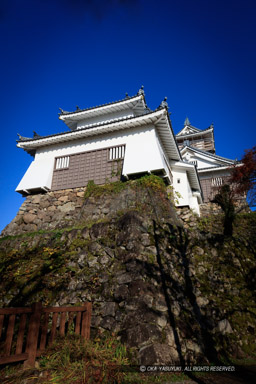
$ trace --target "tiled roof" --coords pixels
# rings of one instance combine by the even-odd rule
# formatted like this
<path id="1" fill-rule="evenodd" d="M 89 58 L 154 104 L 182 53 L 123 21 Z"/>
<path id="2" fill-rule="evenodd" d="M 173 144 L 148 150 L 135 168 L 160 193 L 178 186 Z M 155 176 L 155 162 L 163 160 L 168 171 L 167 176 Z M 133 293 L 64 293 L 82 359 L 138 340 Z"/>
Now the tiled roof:
<path id="1" fill-rule="evenodd" d="M 125 121 L 136 119 L 143 116 L 151 114 L 155 112 L 160 109 L 165 109 L 163 108 L 158 108 L 157 110 L 153 111 L 149 111 L 143 114 L 137 116 L 127 117 L 123 117 L 117 120 L 114 120 L 107 122 L 96 123 L 80 129 L 75 130 L 77 131 L 82 131 L 93 128 L 96 128 L 107 125 L 120 122 Z M 59 133 L 43 136 L 30 138 L 26 138 L 19 135 L 19 140 L 17 140 L 18 143 L 25 142 L 37 141 L 38 140 L 62 135 L 71 134 L 75 132 L 73 131 L 65 131 Z"/>
<path id="2" fill-rule="evenodd" d="M 80 109 L 78 106 L 77 109 L 74 111 L 70 111 L 72 112 L 62 110 L 60 107 L 61 113 L 58 114 L 61 116 L 65 116 L 70 115 L 76 113 L 78 113 L 95 109 L 111 105 L 120 103 L 121 102 L 128 100 L 130 100 L 139 96 L 140 92 L 139 94 L 140 90 L 136 95 L 132 96 L 127 96 L 123 99 L 99 105 L 83 109 Z"/>
<path id="3" fill-rule="evenodd" d="M 199 174 L 200 173 L 203 173 L 204 171 L 213 170 L 224 168 L 228 168 L 227 167 L 229 168 L 229 166 L 224 164 L 220 165 L 221 164 L 214 166 L 210 167 L 207 167 L 198 169 Z"/>
<path id="4" fill-rule="evenodd" d="M 214 154 L 211 153 L 194 147 L 186 145 L 181 150 L 181 151 L 186 148 L 190 149 L 191 150 L 202 154 L 212 158 L 227 161 L 232 163 L 236 163 L 236 161 L 231 159 L 226 158 L 218 155 Z"/>
<path id="5" fill-rule="evenodd" d="M 189 133 L 187 133 L 180 135 L 179 134 L 184 128 L 177 133 L 176 136 L 177 139 L 182 138 L 184 136 L 196 135 L 197 134 L 204 133 L 208 130 L 212 129 L 213 127 L 211 126 L 203 130 L 201 130 L 195 127 L 191 126 L 190 127 L 192 128 L 196 130 L 197 130 L 197 132 Z"/>

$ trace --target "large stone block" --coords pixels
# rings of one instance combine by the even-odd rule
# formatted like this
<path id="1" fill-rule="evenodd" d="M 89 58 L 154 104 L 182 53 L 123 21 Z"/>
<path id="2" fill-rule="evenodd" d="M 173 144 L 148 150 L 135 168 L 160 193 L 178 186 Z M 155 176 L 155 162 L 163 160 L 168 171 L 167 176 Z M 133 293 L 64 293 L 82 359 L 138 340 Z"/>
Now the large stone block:
<path id="1" fill-rule="evenodd" d="M 169 345 L 165 344 L 158 343 L 154 343 L 154 344 L 147 345 L 140 349 L 139 354 L 139 356 L 140 364 L 147 365 L 171 365 L 177 363 L 179 363 L 179 356 L 176 349 L 170 347 Z"/>
<path id="2" fill-rule="evenodd" d="M 124 340 L 130 348 L 131 347 L 140 347 L 146 344 L 150 343 L 154 340 L 155 341 L 161 339 L 161 333 L 157 326 L 156 326 L 152 324 L 142 323 L 138 323 L 140 324 L 135 325 L 131 328 L 125 330 L 125 335 L 122 337 L 126 340 Z"/>
<path id="3" fill-rule="evenodd" d="M 75 204 L 73 202 L 69 202 L 61 206 L 58 206 L 58 209 L 62 212 L 68 213 L 69 212 L 75 210 Z"/>
<path id="4" fill-rule="evenodd" d="M 27 213 L 23 215 L 23 220 L 25 224 L 28 224 L 33 223 L 37 216 L 35 214 L 29 213 Z"/>

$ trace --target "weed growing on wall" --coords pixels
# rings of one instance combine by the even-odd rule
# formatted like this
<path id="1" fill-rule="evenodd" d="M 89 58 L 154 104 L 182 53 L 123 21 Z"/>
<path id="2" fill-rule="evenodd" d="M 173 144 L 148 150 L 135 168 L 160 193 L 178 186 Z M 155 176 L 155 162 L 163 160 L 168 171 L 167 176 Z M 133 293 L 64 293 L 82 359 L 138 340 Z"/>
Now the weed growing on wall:
<path id="1" fill-rule="evenodd" d="M 170 200 L 174 203 L 178 205 L 179 204 L 179 200 L 182 199 L 182 195 L 177 191 L 174 191 L 174 187 L 172 186 L 168 186 L 167 191 L 168 199 Z"/>
<path id="2" fill-rule="evenodd" d="M 146 175 L 134 181 L 133 185 L 144 188 L 149 188 L 155 191 L 162 192 L 166 192 L 166 187 L 164 183 L 163 179 L 155 175 L 151 174 L 152 175 Z"/>
<path id="3" fill-rule="evenodd" d="M 84 196 L 86 199 L 90 197 L 99 197 L 103 195 L 116 194 L 120 193 L 124 189 L 128 186 L 130 186 L 133 188 L 140 188 L 151 189 L 154 191 L 161 193 L 166 193 L 166 187 L 162 178 L 154 175 L 146 175 L 142 177 L 134 180 L 124 182 L 118 181 L 102 185 L 96 185 L 93 180 L 88 182 Z"/>
<path id="4" fill-rule="evenodd" d="M 99 197 L 103 195 L 112 194 L 116 194 L 120 192 L 126 187 L 126 183 L 119 181 L 102 185 L 96 185 L 93 180 L 92 180 L 88 182 L 84 196 L 85 198 L 86 199 L 90 197 Z"/>

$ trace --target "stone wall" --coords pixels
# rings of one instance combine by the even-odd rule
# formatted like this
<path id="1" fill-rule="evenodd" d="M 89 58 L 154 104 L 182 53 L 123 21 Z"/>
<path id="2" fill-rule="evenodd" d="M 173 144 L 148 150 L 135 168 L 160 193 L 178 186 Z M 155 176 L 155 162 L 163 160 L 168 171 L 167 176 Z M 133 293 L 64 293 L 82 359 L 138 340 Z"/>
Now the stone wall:
<path id="1" fill-rule="evenodd" d="M 254 308 L 253 279 L 248 277 L 252 271 L 254 259 L 253 251 L 247 250 L 248 240 L 252 250 L 254 246 L 250 237 L 250 226 L 242 232 L 248 237 L 243 242 L 242 235 L 236 242 L 232 239 L 224 240 L 210 233 L 200 232 L 197 226 L 197 217 L 185 208 L 179 211 L 183 221 L 178 219 L 175 210 L 163 190 L 128 186 L 118 193 L 91 196 L 84 200 L 84 190 L 66 191 L 28 197 L 24 206 L 19 214 L 21 224 L 12 230 L 23 229 L 23 236 L 1 238 L 0 244 L 0 267 L 3 277 L 0 283 L 0 306 L 25 306 L 34 301 L 43 301 L 44 305 L 73 305 L 89 300 L 93 302 L 92 338 L 106 332 L 112 332 L 129 347 L 133 347 L 139 364 L 171 364 L 185 361 L 189 363 L 205 363 L 214 359 L 221 353 L 243 358 L 247 349 L 255 347 L 254 333 L 256 329 L 255 318 L 251 314 Z M 45 229 L 41 232 L 28 233 L 32 225 Z M 44 212 L 49 223 L 42 219 L 36 223 L 36 217 Z M 32 215 L 33 223 L 25 215 Z"/>
<path id="2" fill-rule="evenodd" d="M 48 192 L 43 194 L 31 195 L 27 196 L 20 208 L 16 216 L 11 223 L 6 226 L 0 236 L 15 235 L 42 230 L 62 228 L 88 221 L 103 219 L 107 216 L 115 215 L 118 211 L 136 207 L 143 205 L 146 197 L 141 193 L 140 189 L 127 184 L 127 188 L 121 188 L 120 193 L 103 193 L 100 199 L 95 198 L 85 199 L 85 194 L 86 188 L 67 189 L 53 192 Z M 166 213 L 169 214 L 171 209 L 173 217 L 177 218 L 173 204 L 166 197 L 166 202 L 168 206 Z M 161 214 L 165 217 L 165 211 Z M 157 204 L 155 208 L 157 211 Z"/>
<path id="3" fill-rule="evenodd" d="M 208 203 L 204 203 L 200 205 L 200 213 L 202 217 L 206 217 L 207 216 L 223 214 L 223 211 L 217 204 L 209 202 Z M 234 206 L 235 204 L 235 209 L 237 213 L 242 212 L 247 213 L 251 212 L 250 208 L 249 208 L 248 204 L 245 199 L 240 199 L 242 200 L 235 200 Z"/>
<path id="4" fill-rule="evenodd" d="M 29 195 L 22 204 L 16 216 L 12 221 L 2 232 L 1 236 L 12 235 L 37 231 L 43 229 L 60 227 L 64 225 L 68 225 L 69 222 L 73 222 L 74 218 L 78 216 L 84 201 L 84 194 L 85 188 L 78 188 L 74 189 L 69 189 L 53 192 L 48 192 L 44 194 Z"/>
<path id="5" fill-rule="evenodd" d="M 20 208 L 16 216 L 11 223 L 6 226 L 0 236 L 14 235 L 48 229 L 60 228 L 71 225 L 75 222 L 81 221 L 81 217 L 89 219 L 103 218 L 110 213 L 116 213 L 117 210 L 126 208 L 131 202 L 131 197 L 122 196 L 119 200 L 116 206 L 107 196 L 96 207 L 91 204 L 87 204 L 85 214 L 84 209 L 84 196 L 86 187 L 80 188 L 68 189 L 40 194 L 27 196 Z M 196 225 L 197 217 L 188 207 L 183 207 L 176 210 L 178 217 L 180 217 L 184 223 L 185 227 L 192 227 Z M 202 217 L 213 215 L 218 215 L 222 213 L 220 207 L 216 204 L 208 202 L 200 205 L 200 212 Z"/>
<path id="6" fill-rule="evenodd" d="M 20 208 L 16 216 L 11 223 L 6 226 L 0 236 L 15 235 L 41 230 L 59 228 L 71 225 L 76 222 L 80 221 L 81 217 L 93 220 L 103 218 L 110 213 L 113 214 L 119 209 L 125 209 L 131 202 L 131 196 L 127 198 L 126 196 L 118 200 L 117 204 L 111 203 L 111 199 L 107 196 L 96 206 L 90 203 L 86 205 L 86 214 L 84 204 L 85 200 L 84 196 L 86 188 L 69 189 L 27 196 Z M 185 207 L 176 209 L 178 217 L 180 217 L 184 223 L 185 227 L 192 227 L 196 225 L 197 217 L 189 208 Z M 206 216 L 221 213 L 221 209 L 215 204 L 211 203 L 206 203 L 200 205 L 201 216 Z"/>

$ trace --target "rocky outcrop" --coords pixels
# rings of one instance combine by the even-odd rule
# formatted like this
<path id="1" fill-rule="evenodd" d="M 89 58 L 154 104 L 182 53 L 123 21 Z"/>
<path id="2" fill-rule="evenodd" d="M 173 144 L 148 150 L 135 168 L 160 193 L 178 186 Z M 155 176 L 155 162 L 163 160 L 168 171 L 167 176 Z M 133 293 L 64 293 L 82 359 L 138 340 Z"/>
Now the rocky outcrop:
<path id="1" fill-rule="evenodd" d="M 0 267 L 3 278 L 0 284 L 0 302 L 2 306 L 22 306 L 41 299 L 45 305 L 63 305 L 76 304 L 89 300 L 93 302 L 92 337 L 105 332 L 113 332 L 129 347 L 133 348 L 138 362 L 144 364 L 203 363 L 215 360 L 221 355 L 240 357 L 253 352 L 256 328 L 254 303 L 255 265 L 254 261 L 255 243 L 253 219 L 243 232 L 244 237 L 225 239 L 217 234 L 205 231 L 207 226 L 202 229 L 200 220 L 187 209 L 179 213 L 183 220 L 179 219 L 162 186 L 148 183 L 129 185 L 118 191 L 96 191 L 85 199 L 77 194 L 84 191 L 75 191 L 77 202 L 69 205 L 68 211 L 57 220 L 56 215 L 51 218 L 56 222 L 54 227 L 42 227 L 43 223 L 35 223 L 33 215 L 44 212 L 63 213 L 59 208 L 69 203 L 64 194 L 43 197 L 36 196 L 31 199 L 38 210 L 22 211 L 22 235 L 7 237 L 0 239 Z M 27 233 L 28 225 L 37 225 L 40 232 Z"/>

